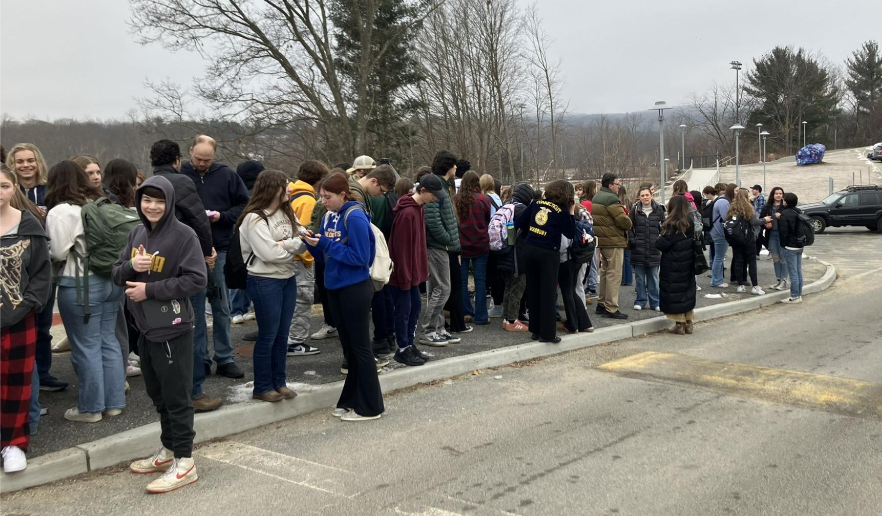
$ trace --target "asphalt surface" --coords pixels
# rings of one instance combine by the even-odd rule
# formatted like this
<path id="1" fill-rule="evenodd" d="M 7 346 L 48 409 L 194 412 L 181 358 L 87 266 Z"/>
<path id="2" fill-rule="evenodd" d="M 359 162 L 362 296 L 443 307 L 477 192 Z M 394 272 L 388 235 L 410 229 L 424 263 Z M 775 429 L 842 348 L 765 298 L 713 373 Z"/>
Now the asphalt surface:
<path id="1" fill-rule="evenodd" d="M 40 402 L 50 413 L 42 418 L 38 434 L 32 438 L 29 457 L 34 457 L 88 442 L 157 421 L 158 417 L 139 377 L 129 378 L 131 391 L 127 398 L 127 406 L 122 415 L 112 418 L 106 417 L 98 423 L 75 423 L 63 419 L 64 411 L 76 405 L 77 379 L 67 353 L 53 355 L 52 374 L 72 384 L 65 391 L 53 393 L 41 392 Z M 309 342 L 309 344 L 321 348 L 321 354 L 312 356 L 288 357 L 287 367 L 289 383 L 295 390 L 301 391 L 313 385 L 335 382 L 345 377 L 339 372 L 343 357 L 338 338 Z M 443 348 L 431 348 L 421 345 L 422 350 L 440 359 L 529 342 L 529 333 L 511 333 L 501 330 L 501 319 L 494 319 L 486 326 L 469 325 L 474 328 L 474 332 L 459 335 L 463 342 Z M 215 375 L 208 377 L 203 389 L 207 394 L 224 398 L 226 403 L 244 402 L 259 403 L 251 400 L 251 389 L 247 383 L 253 380 L 252 359 L 236 356 L 235 360 L 245 373 L 245 379 L 235 380 Z M 734 285 L 724 290 L 710 288 L 708 276 L 701 276 L 698 284 L 704 288 L 697 297 L 698 307 L 750 297 L 750 294 L 736 294 Z M 635 292 L 634 287 L 621 287 L 620 310 L 628 315 L 631 321 L 657 317 L 662 314 L 649 310 L 633 311 Z M 232 341 L 237 348 L 251 344 L 242 340 L 242 336 L 257 329 L 254 321 L 241 325 L 232 325 Z M 759 283 L 766 288 L 775 282 L 771 260 L 759 259 Z M 821 277 L 825 269 L 821 264 L 810 260 L 805 262 L 805 282 L 809 283 Z M 599 328 L 623 322 L 594 315 L 594 305 L 589 305 L 589 314 L 594 325 Z M 315 315 L 312 322 L 312 331 L 317 331 L 322 323 L 320 315 Z M 704 294 L 726 294 L 721 299 L 705 299 Z M 386 370 L 404 366 L 392 360 Z"/>
<path id="2" fill-rule="evenodd" d="M 875 397 L 882 397 L 882 324 L 878 310 L 882 303 L 882 260 L 866 252 L 879 249 L 879 236 L 854 231 L 819 237 L 814 249 L 818 256 L 847 247 L 862 259 L 827 291 L 808 297 L 802 305 L 779 305 L 697 325 L 694 336 L 656 334 L 469 375 L 388 395 L 383 419 L 366 423 L 344 423 L 321 411 L 201 446 L 195 454 L 200 482 L 172 494 L 154 497 L 143 492 L 150 477 L 132 475 L 122 467 L 3 496 L 3 514 L 102 515 L 174 512 L 192 514 L 324 514 L 503 515 L 615 514 L 726 515 L 733 514 L 878 515 L 882 506 L 879 457 L 882 452 L 882 420 L 871 410 L 845 415 L 827 407 L 829 375 L 875 383 Z M 748 388 L 700 372 L 678 378 L 628 373 L 628 367 L 611 368 L 649 351 L 666 353 L 689 360 L 731 364 L 730 369 L 765 366 Z M 818 387 L 816 406 L 795 405 L 787 395 L 763 390 L 762 376 L 805 373 L 792 392 Z"/>

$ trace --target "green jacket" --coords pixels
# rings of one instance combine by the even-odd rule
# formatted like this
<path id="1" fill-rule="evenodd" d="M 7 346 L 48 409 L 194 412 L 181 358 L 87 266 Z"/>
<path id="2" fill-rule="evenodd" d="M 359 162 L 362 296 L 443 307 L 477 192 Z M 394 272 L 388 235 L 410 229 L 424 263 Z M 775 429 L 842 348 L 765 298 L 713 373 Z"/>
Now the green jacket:
<path id="1" fill-rule="evenodd" d="M 606 187 L 601 187 L 592 200 L 592 216 L 594 220 L 594 228 L 597 239 L 597 248 L 628 248 L 627 232 L 632 226 L 632 222 L 623 207 L 618 196 Z"/>
<path id="2" fill-rule="evenodd" d="M 349 186 L 353 199 L 359 202 L 363 205 L 365 210 L 368 215 L 372 214 L 370 198 L 363 189 L 354 176 L 349 176 Z"/>
<path id="3" fill-rule="evenodd" d="M 427 247 L 436 248 L 452 252 L 459 253 L 461 250 L 458 227 L 451 195 L 441 200 L 425 204 L 425 217 L 427 233 Z M 446 180 L 442 177 L 442 181 Z"/>
<path id="4" fill-rule="evenodd" d="M 322 220 L 327 210 L 321 200 L 318 190 L 316 192 L 316 203 L 313 209 L 311 221 L 307 228 L 316 234 L 320 233 Z"/>

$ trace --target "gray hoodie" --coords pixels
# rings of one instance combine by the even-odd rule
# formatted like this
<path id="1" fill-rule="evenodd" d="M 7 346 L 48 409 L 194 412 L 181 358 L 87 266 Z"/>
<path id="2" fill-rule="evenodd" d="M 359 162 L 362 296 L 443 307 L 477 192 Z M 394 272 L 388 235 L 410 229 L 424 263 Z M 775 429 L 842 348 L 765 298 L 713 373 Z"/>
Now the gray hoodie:
<path id="1" fill-rule="evenodd" d="M 51 270 L 47 235 L 38 220 L 29 211 L 23 211 L 20 223 L 15 230 L 0 236 L 0 275 L 2 279 L 0 291 L 0 324 L 5 329 L 18 323 L 32 312 L 40 312 L 46 303 L 50 294 Z"/>
<path id="2" fill-rule="evenodd" d="M 127 299 L 127 305 L 135 320 L 136 326 L 151 341 L 160 342 L 172 339 L 193 328 L 194 314 L 188 298 L 204 289 L 207 284 L 207 269 L 199 241 L 193 229 L 177 220 L 175 216 L 175 192 L 169 180 L 161 176 L 154 176 L 147 179 L 136 192 L 135 205 L 143 223 L 131 231 L 128 241 L 113 269 L 112 278 L 115 284 L 125 287 L 127 281 L 146 283 L 146 298 L 164 301 L 177 300 L 185 307 L 179 324 L 163 327 L 154 327 L 146 318 L 140 303 Z M 140 206 L 144 188 L 153 186 L 165 193 L 166 211 L 154 228 L 141 211 Z M 143 273 L 136 272 L 131 265 L 131 259 L 138 251 L 143 244 L 146 254 L 154 255 L 151 270 Z"/>

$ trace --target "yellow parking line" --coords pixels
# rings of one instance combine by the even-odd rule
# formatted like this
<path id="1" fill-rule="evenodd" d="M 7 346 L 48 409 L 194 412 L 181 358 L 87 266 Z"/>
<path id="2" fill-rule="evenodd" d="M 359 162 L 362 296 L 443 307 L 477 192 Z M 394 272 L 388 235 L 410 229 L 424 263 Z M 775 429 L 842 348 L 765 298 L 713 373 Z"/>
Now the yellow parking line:
<path id="1" fill-rule="evenodd" d="M 645 352 L 601 365 L 599 369 L 631 377 L 685 383 L 729 394 L 763 399 L 780 403 L 798 405 L 851 415 L 882 417 L 882 386 L 870 382 L 809 373 L 734 363 L 713 361 L 679 354 L 656 352 Z"/>

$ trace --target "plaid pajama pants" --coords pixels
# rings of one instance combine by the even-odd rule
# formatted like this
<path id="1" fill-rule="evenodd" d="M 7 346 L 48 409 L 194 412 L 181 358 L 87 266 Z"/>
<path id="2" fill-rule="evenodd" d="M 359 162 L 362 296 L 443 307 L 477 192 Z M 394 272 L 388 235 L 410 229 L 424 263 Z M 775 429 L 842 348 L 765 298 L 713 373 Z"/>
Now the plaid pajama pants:
<path id="1" fill-rule="evenodd" d="M 0 447 L 15 446 L 26 450 L 29 442 L 29 409 L 31 397 L 32 376 L 35 365 L 36 335 L 36 315 L 32 312 L 17 324 L 7 328 L 3 328 L 0 337 L 2 344 L 0 351 Z"/>

